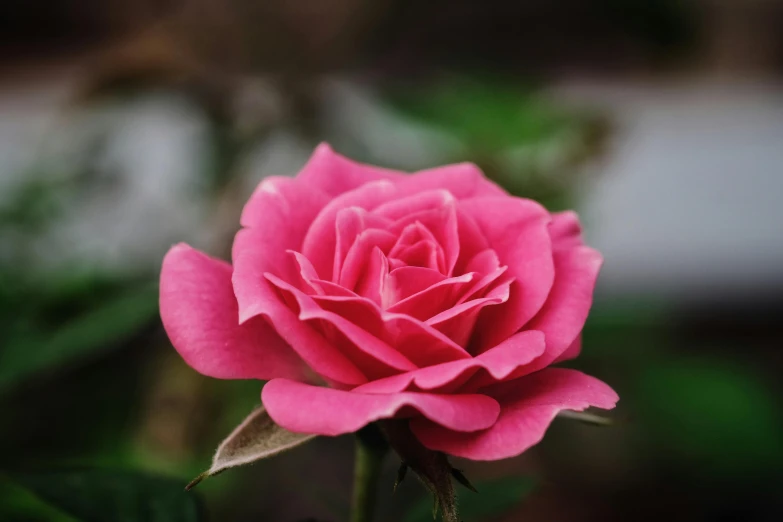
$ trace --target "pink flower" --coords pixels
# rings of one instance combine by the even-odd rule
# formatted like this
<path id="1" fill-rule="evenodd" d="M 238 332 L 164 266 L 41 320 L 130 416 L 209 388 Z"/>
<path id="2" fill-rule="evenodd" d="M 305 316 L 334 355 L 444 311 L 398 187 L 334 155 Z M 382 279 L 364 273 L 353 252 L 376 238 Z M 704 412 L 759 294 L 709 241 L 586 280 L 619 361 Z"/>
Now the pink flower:
<path id="1" fill-rule="evenodd" d="M 173 344 L 186 362 L 199 372 L 216 378 L 269 380 L 261 392 L 264 405 L 275 422 L 293 432 L 334 435 L 352 432 L 373 421 L 389 418 L 409 418 L 412 431 L 427 448 L 470 459 L 491 460 L 515 456 L 538 442 L 559 410 L 582 410 L 589 406 L 611 409 L 619 398 L 606 384 L 577 371 L 549 366 L 577 355 L 602 257 L 583 243 L 578 218 L 572 211 L 553 215 L 534 201 L 513 197 L 491 182 L 473 164 L 458 164 L 407 174 L 354 163 L 321 144 L 296 178 L 272 177 L 263 181 L 245 206 L 233 247 L 233 267 L 182 244 L 172 247 L 162 264 L 160 304 L 163 322 Z"/>

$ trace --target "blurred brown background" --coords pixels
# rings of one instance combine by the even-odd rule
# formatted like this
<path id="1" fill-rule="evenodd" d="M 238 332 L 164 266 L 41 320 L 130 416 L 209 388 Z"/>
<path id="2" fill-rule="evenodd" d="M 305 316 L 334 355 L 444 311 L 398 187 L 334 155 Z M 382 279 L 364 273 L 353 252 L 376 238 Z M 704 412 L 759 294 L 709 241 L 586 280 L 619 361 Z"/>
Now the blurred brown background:
<path id="1" fill-rule="evenodd" d="M 320 140 L 355 159 L 407 170 L 469 159 L 514 194 L 539 199 L 552 209 L 577 208 L 590 241 L 606 258 L 581 358 L 569 363 L 611 383 L 622 397 L 613 426 L 605 429 L 557 419 L 544 442 L 518 458 L 496 463 L 460 463 L 481 493 L 460 495 L 464 521 L 779 520 L 783 495 L 783 413 L 780 409 L 783 315 L 783 2 L 775 0 L 553 0 L 360 0 L 10 1 L 0 4 L 0 413 L 0 521 L 128 520 L 346 521 L 352 468 L 350 437 L 319 440 L 281 456 L 210 479 L 188 495 L 180 487 L 207 466 L 215 445 L 259 402 L 259 382 L 219 382 L 196 375 L 171 349 L 157 318 L 157 271 L 170 244 L 183 240 L 226 259 L 242 205 L 260 179 L 269 174 L 294 174 Z M 389 458 L 379 521 L 429 521 L 431 503 L 414 479 L 390 496 L 397 462 Z"/>

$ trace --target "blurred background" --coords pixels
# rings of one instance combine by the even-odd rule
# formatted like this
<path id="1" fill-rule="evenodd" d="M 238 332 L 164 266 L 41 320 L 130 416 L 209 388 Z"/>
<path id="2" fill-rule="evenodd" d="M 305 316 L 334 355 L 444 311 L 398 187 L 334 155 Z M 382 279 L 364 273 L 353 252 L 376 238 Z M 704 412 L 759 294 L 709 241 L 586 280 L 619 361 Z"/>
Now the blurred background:
<path id="1" fill-rule="evenodd" d="M 208 480 L 188 495 L 181 488 L 207 466 L 216 445 L 259 401 L 259 383 L 215 381 L 189 370 L 166 341 L 157 312 L 157 274 L 167 247 L 181 240 L 226 259 L 242 205 L 256 184 L 266 175 L 295 173 L 320 140 L 357 159 L 406 171 L 469 159 L 514 194 L 536 198 L 553 210 L 577 208 L 590 241 L 606 258 L 580 358 L 568 364 L 609 382 L 622 397 L 610 428 L 557 419 L 542 443 L 518 458 L 495 463 L 458 462 L 481 492 L 460 494 L 464 521 L 778 521 L 783 507 L 783 340 L 783 1 L 773 0 L 398 0 L 52 0 L 45 2 L 5 1 L 0 7 L 0 521 L 345 521 L 350 495 L 352 440 L 322 438 L 288 453 Z M 407 480 L 392 499 L 391 487 L 398 462 L 389 457 L 380 498 L 379 522 L 431 520 L 431 503 L 416 480 Z"/>

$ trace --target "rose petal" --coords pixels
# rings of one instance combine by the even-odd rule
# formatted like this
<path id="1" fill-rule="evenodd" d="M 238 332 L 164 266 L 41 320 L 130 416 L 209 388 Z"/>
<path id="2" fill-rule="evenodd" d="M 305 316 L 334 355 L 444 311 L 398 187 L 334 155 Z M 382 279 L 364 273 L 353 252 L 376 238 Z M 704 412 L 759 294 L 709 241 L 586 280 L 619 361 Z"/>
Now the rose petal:
<path id="1" fill-rule="evenodd" d="M 444 207 L 448 205 L 454 206 L 455 197 L 447 190 L 438 189 L 421 192 L 395 199 L 379 205 L 373 210 L 373 214 L 391 221 L 399 220 L 420 212 Z"/>
<path id="2" fill-rule="evenodd" d="M 580 334 L 576 339 L 558 358 L 553 361 L 553 364 L 573 359 L 579 356 L 582 346 L 582 339 Z"/>
<path id="3" fill-rule="evenodd" d="M 398 372 L 415 369 L 416 365 L 399 352 L 361 327 L 336 313 L 323 309 L 316 301 L 293 286 L 271 274 L 266 274 L 267 279 L 281 291 L 289 294 L 297 302 L 299 319 L 308 323 L 317 331 L 325 331 L 325 338 L 332 340 L 331 344 L 342 352 L 361 369 L 366 376 L 372 379 L 387 376 Z M 330 324 L 343 335 L 348 342 L 334 342 L 334 337 L 328 334 L 332 330 L 324 330 L 323 322 Z"/>
<path id="4" fill-rule="evenodd" d="M 383 310 L 375 303 L 365 298 L 355 298 L 316 296 L 312 298 L 323 308 L 348 319 L 390 345 L 419 367 L 423 367 L 453 360 L 471 358 L 466 350 L 444 335 L 428 325 L 408 315 L 391 313 Z"/>
<path id="5" fill-rule="evenodd" d="M 319 278 L 311 264 L 301 253 L 290 250 L 286 252 L 292 257 L 298 268 L 301 280 L 301 284 L 297 285 L 300 289 L 309 295 L 351 296 L 356 297 L 355 293 L 342 287 L 337 284 Z"/>
<path id="6" fill-rule="evenodd" d="M 381 180 L 395 181 L 401 179 L 405 179 L 408 175 L 401 172 L 356 162 L 337 153 L 326 143 L 321 143 L 315 150 L 310 159 L 297 176 L 305 185 L 318 189 L 334 197 L 354 189 L 366 183 Z"/>
<path id="7" fill-rule="evenodd" d="M 358 387 L 354 391 L 364 393 L 395 393 L 407 390 L 412 391 L 431 391 L 439 393 L 450 393 L 462 389 L 461 386 L 477 374 L 485 374 L 487 382 L 494 383 L 505 380 L 516 369 L 527 364 L 543 353 L 545 346 L 544 337 L 541 332 L 525 331 L 515 335 L 493 348 L 473 358 L 449 362 L 423 368 L 406 373 L 369 382 Z"/>
<path id="8" fill-rule="evenodd" d="M 457 277 L 453 277 L 440 281 L 425 289 L 402 300 L 387 308 L 387 312 L 405 314 L 425 322 L 445 309 L 449 310 L 467 289 L 473 285 L 476 274 L 468 273 Z"/>
<path id="9" fill-rule="evenodd" d="M 358 294 L 371 300 L 381 307 L 386 293 L 385 287 L 387 283 L 390 268 L 388 260 L 379 247 L 376 247 L 370 256 L 368 264 L 358 282 L 356 290 Z"/>
<path id="10" fill-rule="evenodd" d="M 388 255 L 396 257 L 399 252 L 408 247 L 415 245 L 420 242 L 428 241 L 438 245 L 438 240 L 433 234 L 425 225 L 418 221 L 407 222 L 401 226 L 398 226 L 388 232 L 397 236 L 397 240 Z"/>
<path id="11" fill-rule="evenodd" d="M 292 257 L 299 270 L 300 281 L 299 288 L 306 293 L 311 294 L 326 295 L 326 291 L 312 265 L 301 253 L 291 250 L 285 252 Z"/>
<path id="12" fill-rule="evenodd" d="M 388 395 L 365 394 L 313 386 L 284 379 L 275 379 L 265 385 L 262 392 L 262 401 L 269 414 L 276 423 L 289 431 L 334 436 L 353 432 L 370 423 L 382 419 L 422 415 L 437 425 L 464 432 L 479 430 L 491 426 L 497 418 L 499 410 L 498 402 L 488 396 L 476 394 L 466 395 L 439 395 L 427 393 L 400 393 Z"/>
<path id="13" fill-rule="evenodd" d="M 492 273 L 498 270 L 501 266 L 496 252 L 492 249 L 484 249 L 473 256 L 466 265 L 465 270 L 467 272 L 477 272 L 482 275 Z"/>
<path id="14" fill-rule="evenodd" d="M 504 305 L 485 309 L 479 318 L 472 349 L 478 353 L 495 345 L 517 331 L 536 315 L 546 300 L 553 283 L 555 273 L 548 225 L 550 221 L 550 215 L 542 206 L 533 201 L 519 198 L 507 197 L 503 198 L 478 198 L 460 202 L 461 208 L 474 219 L 497 254 L 501 263 L 508 266 L 508 274 L 514 278 L 509 299 Z"/>
<path id="15" fill-rule="evenodd" d="M 549 227 L 553 246 L 553 250 L 568 249 L 583 245 L 582 230 L 578 215 L 572 211 L 565 211 L 558 213 L 552 214 L 552 221 Z"/>
<path id="16" fill-rule="evenodd" d="M 514 381 L 502 384 L 508 394 L 500 398 L 502 410 L 497 422 L 490 428 L 482 431 L 468 434 L 449 429 L 425 419 L 417 418 L 411 420 L 411 429 L 420 441 L 430 449 L 473 460 L 495 460 L 512 457 L 520 454 L 541 440 L 547 428 L 559 411 L 564 410 L 581 411 L 590 406 L 606 409 L 613 408 L 618 398 L 616 393 L 603 382 L 574 370 L 549 368 Z"/>
<path id="17" fill-rule="evenodd" d="M 368 229 L 359 234 L 350 248 L 343 262 L 340 277 L 336 282 L 346 289 L 354 289 L 363 273 L 371 254 L 375 249 L 379 249 L 382 253 L 388 251 L 397 239 L 395 235 L 387 231 L 378 229 Z"/>
<path id="18" fill-rule="evenodd" d="M 392 232 L 401 234 L 401 243 L 406 244 L 412 244 L 412 241 L 402 241 L 411 224 L 417 225 L 421 230 L 422 226 L 434 240 L 442 253 L 444 264 L 441 269 L 445 275 L 452 275 L 458 259 L 460 250 L 457 210 L 454 198 L 445 201 L 442 206 L 410 214 L 394 222 L 388 229 Z M 390 257 L 401 257 L 390 252 Z"/>
<path id="19" fill-rule="evenodd" d="M 332 276 L 332 281 L 340 281 L 340 276 L 344 260 L 360 234 L 369 229 L 386 229 L 392 222 L 358 207 L 348 207 L 337 212 L 336 219 L 336 240 L 334 264 Z"/>
<path id="20" fill-rule="evenodd" d="M 582 330 L 592 304 L 594 288 L 603 259 L 597 251 L 584 245 L 568 250 L 562 250 L 555 253 L 554 258 L 556 278 L 547 302 L 537 316 L 528 324 L 529 328 L 543 331 L 546 337 L 547 350 L 540 360 L 535 361 L 531 371 L 545 367 L 557 360 L 574 342 Z"/>
<path id="21" fill-rule="evenodd" d="M 474 163 L 459 163 L 420 171 L 401 179 L 397 183 L 402 194 L 413 194 L 434 189 L 446 189 L 458 199 L 464 199 L 482 197 L 508 196 L 504 190 L 484 176 L 482 172 Z"/>
<path id="22" fill-rule="evenodd" d="M 393 304 L 445 280 L 447 276 L 443 275 L 440 271 L 424 267 L 412 266 L 404 266 L 395 269 L 390 272 L 385 289 L 385 293 L 382 308 L 388 308 Z"/>
<path id="23" fill-rule="evenodd" d="M 304 323 L 281 301 L 280 297 L 263 275 L 270 273 L 284 261 L 288 261 L 287 265 L 294 265 L 290 261 L 290 257 L 281 255 L 285 250 L 278 235 L 269 233 L 265 228 L 254 227 L 241 230 L 236 235 L 232 253 L 234 264 L 232 283 L 239 307 L 239 321 L 243 323 L 259 315 L 264 315 L 275 328 L 278 333 L 315 372 L 330 381 L 347 385 L 361 384 L 367 380 L 360 370 L 347 358 L 321 336 Z"/>
<path id="24" fill-rule="evenodd" d="M 329 201 L 329 195 L 294 178 L 272 176 L 264 179 L 258 186 L 244 207 L 240 220 L 243 227 L 263 227 L 271 233 L 279 234 L 282 242 L 286 244 L 287 248 L 299 249 L 309 226 L 318 213 Z"/>
<path id="25" fill-rule="evenodd" d="M 382 180 L 368 183 L 348 192 L 340 194 L 323 207 L 317 215 L 311 222 L 303 240 L 301 252 L 311 261 L 317 272 L 323 278 L 330 278 L 334 271 L 334 262 L 336 245 L 337 223 L 337 215 L 346 208 L 355 207 L 367 210 L 371 210 L 380 204 L 395 198 L 399 194 L 394 184 L 387 180 Z"/>
<path id="26" fill-rule="evenodd" d="M 467 268 L 467 264 L 479 253 L 489 249 L 489 243 L 481 230 L 475 220 L 458 206 L 457 211 L 458 230 L 460 249 L 459 257 L 455 266 L 455 273 L 462 273 L 472 271 Z"/>
<path id="27" fill-rule="evenodd" d="M 474 330 L 479 314 L 485 306 L 498 305 L 504 303 L 508 300 L 510 293 L 510 280 L 508 279 L 496 286 L 481 298 L 475 298 L 458 304 L 428 319 L 426 323 L 444 334 L 461 346 L 466 346 Z"/>
<path id="28" fill-rule="evenodd" d="M 513 278 L 509 276 L 505 277 L 502 281 L 498 281 L 508 270 L 508 266 L 500 266 L 496 255 L 494 251 L 488 249 L 476 255 L 467 265 L 466 270 L 482 274 L 482 277 L 476 279 L 473 285 L 459 300 L 457 305 L 480 296 L 490 287 L 494 284 L 496 286 L 500 284 L 510 284 Z"/>
<path id="29" fill-rule="evenodd" d="M 446 264 L 444 251 L 438 240 L 426 226 L 418 221 L 414 221 L 402 227 L 398 227 L 388 232 L 397 236 L 397 240 L 388 252 L 388 256 L 394 269 L 405 266 L 418 266 L 444 273 Z"/>
<path id="30" fill-rule="evenodd" d="M 237 304 L 231 284 L 231 265 L 208 256 L 184 244 L 173 246 L 164 259 L 160 283 L 160 310 L 164 327 L 173 345 L 188 364 L 202 374 L 224 379 L 270 379 L 278 377 L 305 380 L 306 365 L 263 318 L 257 318 L 240 325 Z"/>

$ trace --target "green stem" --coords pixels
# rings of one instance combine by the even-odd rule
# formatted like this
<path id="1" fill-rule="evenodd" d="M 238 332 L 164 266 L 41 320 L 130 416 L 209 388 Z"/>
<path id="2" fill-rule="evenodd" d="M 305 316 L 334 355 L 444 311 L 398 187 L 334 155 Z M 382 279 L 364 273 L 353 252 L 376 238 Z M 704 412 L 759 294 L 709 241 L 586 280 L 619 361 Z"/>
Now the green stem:
<path id="1" fill-rule="evenodd" d="M 383 435 L 375 425 L 368 425 L 356 433 L 356 446 L 354 476 L 354 484 L 352 505 L 351 522 L 372 522 L 374 514 L 377 488 L 382 469 L 383 460 L 388 450 L 388 445 Z"/>

